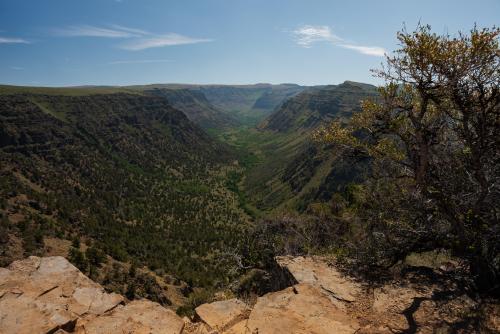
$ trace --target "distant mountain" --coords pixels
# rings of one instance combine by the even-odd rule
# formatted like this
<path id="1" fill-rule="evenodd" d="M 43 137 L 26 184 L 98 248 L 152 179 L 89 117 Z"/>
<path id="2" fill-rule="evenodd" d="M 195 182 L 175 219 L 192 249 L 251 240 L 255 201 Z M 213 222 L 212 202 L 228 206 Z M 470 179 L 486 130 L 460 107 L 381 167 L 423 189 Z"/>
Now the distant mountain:
<path id="1" fill-rule="evenodd" d="M 229 113 L 237 113 L 244 110 L 250 110 L 257 100 L 266 92 L 272 90 L 272 85 L 268 84 L 257 84 L 255 85 L 214 85 L 200 86 L 199 89 L 213 105 L 222 110 Z"/>
<path id="2" fill-rule="evenodd" d="M 368 167 L 368 161 L 340 160 L 330 147 L 323 147 L 310 141 L 312 132 L 319 127 L 335 119 L 339 119 L 348 122 L 353 113 L 361 111 L 361 100 L 377 96 L 376 86 L 348 81 L 340 85 L 309 88 L 283 102 L 280 107 L 259 125 L 259 129 L 253 136 L 266 139 L 254 150 L 260 154 L 262 162 L 253 167 L 245 181 L 246 188 L 257 207 L 266 210 L 274 210 L 278 208 L 305 210 L 310 203 L 329 201 L 335 192 L 343 193 L 349 183 L 360 181 Z"/>
<path id="3" fill-rule="evenodd" d="M 259 125 L 263 129 L 281 132 L 286 132 L 299 130 L 306 130 L 315 128 L 319 125 L 337 118 L 344 119 L 349 119 L 353 113 L 361 110 L 359 101 L 368 97 L 372 97 L 377 94 L 376 87 L 371 85 L 347 81 L 342 84 L 334 86 L 329 86 L 318 88 L 311 88 L 306 90 L 292 98 L 285 101 L 278 110 L 273 113 L 270 117 Z"/>
<path id="4" fill-rule="evenodd" d="M 203 128 L 208 129 L 221 129 L 237 125 L 239 123 L 235 118 L 228 114 L 219 110 L 210 103 L 202 92 L 198 90 L 187 89 L 154 88 L 149 90 L 144 90 L 144 93 L 166 98 L 169 103 L 174 107 L 184 112 L 189 119 Z"/>
<path id="5" fill-rule="evenodd" d="M 246 125 L 255 125 L 266 117 L 285 100 L 291 97 L 305 89 L 304 87 L 293 84 L 269 85 L 271 84 L 258 84 L 254 85 L 237 85 L 233 86 L 217 85 L 200 86 L 199 89 L 207 98 L 207 100 L 219 109 L 224 111 Z"/>
<path id="6" fill-rule="evenodd" d="M 247 118 L 252 121 L 256 124 L 258 123 L 267 117 L 274 111 L 278 108 L 287 100 L 295 96 L 306 89 L 306 87 L 293 84 L 282 84 L 280 85 L 273 85 L 271 89 L 262 94 L 255 102 L 250 111 L 243 113 Z"/>
<path id="7" fill-rule="evenodd" d="M 133 91 L 154 93 L 169 96 L 173 105 L 186 113 L 189 118 L 206 128 L 218 128 L 222 125 L 234 126 L 236 121 L 239 125 L 255 126 L 269 115 L 287 99 L 301 92 L 308 87 L 292 84 L 282 84 L 276 85 L 261 83 L 250 85 L 200 85 L 178 84 L 158 84 L 139 86 L 118 87 L 114 89 L 127 89 Z M 193 96 L 189 97 L 187 91 L 193 92 Z M 195 101 L 187 101 L 191 98 Z"/>

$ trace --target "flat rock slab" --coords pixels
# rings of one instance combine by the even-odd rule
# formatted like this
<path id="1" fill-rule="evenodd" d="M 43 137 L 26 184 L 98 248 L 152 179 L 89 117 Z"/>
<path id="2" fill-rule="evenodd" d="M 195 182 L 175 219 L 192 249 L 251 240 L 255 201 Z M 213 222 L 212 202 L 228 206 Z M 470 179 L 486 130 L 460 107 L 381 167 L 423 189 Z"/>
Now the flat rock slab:
<path id="1" fill-rule="evenodd" d="M 222 333 L 225 334 L 249 334 L 251 333 L 248 328 L 247 325 L 248 321 L 247 320 L 243 320 L 239 322 Z"/>
<path id="2" fill-rule="evenodd" d="M 162 307 L 158 304 L 148 301 L 137 301 L 123 306 L 124 298 L 120 295 L 113 293 L 106 293 L 102 287 L 88 278 L 64 258 L 55 256 L 42 258 L 36 257 L 30 257 L 24 260 L 14 262 L 7 268 L 0 268 L 0 333 L 37 334 L 74 332 L 75 328 L 84 328 L 83 333 L 141 333 L 180 334 L 185 323 L 175 313 Z"/>
<path id="3" fill-rule="evenodd" d="M 107 294 L 102 287 L 85 276 L 75 267 L 62 257 L 48 257 L 44 258 L 30 257 L 24 260 L 14 262 L 7 268 L 0 268 L 0 325 L 0 333 L 26 333 L 33 334 L 54 331 L 60 328 L 69 328 L 73 326 L 77 318 L 84 314 L 100 314 L 123 302 L 123 297 L 117 294 Z"/>
<path id="4" fill-rule="evenodd" d="M 119 306 L 112 311 L 100 316 L 86 319 L 79 320 L 76 326 L 75 334 L 108 334 L 123 333 L 146 334 L 180 334 L 184 327 L 184 321 L 172 311 L 167 309 L 156 303 L 146 300 L 137 300 L 129 303 L 123 306 Z"/>
<path id="5" fill-rule="evenodd" d="M 323 260 L 319 258 L 309 257 L 291 257 L 283 256 L 275 258 L 279 265 L 289 271 L 298 283 L 305 283 L 318 286 L 332 294 L 332 296 L 342 301 L 351 302 L 355 301 L 357 297 L 361 295 L 362 291 L 362 286 L 352 279 L 342 274 L 334 267 L 329 265 Z"/>
<path id="6" fill-rule="evenodd" d="M 242 319 L 244 312 L 248 309 L 245 303 L 237 299 L 229 299 L 231 300 L 219 301 L 201 305 L 195 309 L 196 313 L 201 320 L 215 330 L 222 330 L 230 327 L 237 322 Z"/>
<path id="7" fill-rule="evenodd" d="M 333 333 L 340 334 L 348 334 L 355 333 L 360 327 L 357 321 L 348 316 L 344 311 L 336 307 L 325 294 L 319 286 L 307 284 L 299 284 L 281 291 L 267 294 L 258 298 L 257 302 L 252 311 L 245 327 L 247 328 L 249 333 L 270 334 L 329 334 Z"/>

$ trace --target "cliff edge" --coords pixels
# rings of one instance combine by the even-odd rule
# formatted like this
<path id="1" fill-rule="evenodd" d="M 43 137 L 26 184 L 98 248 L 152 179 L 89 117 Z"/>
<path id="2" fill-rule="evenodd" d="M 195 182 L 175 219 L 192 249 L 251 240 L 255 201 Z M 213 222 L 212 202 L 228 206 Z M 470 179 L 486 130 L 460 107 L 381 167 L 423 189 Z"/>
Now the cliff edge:
<path id="1" fill-rule="evenodd" d="M 43 257 L 33 257 L 13 262 L 8 268 L 0 268 L 0 333 L 35 334 L 57 333 L 100 334 L 124 333 L 157 334 L 268 334 L 281 333 L 285 334 L 407 333 L 497 333 L 500 329 L 500 304 L 492 302 L 479 302 L 458 289 L 453 282 L 425 282 L 420 279 L 409 279 L 366 285 L 344 274 L 326 259 L 319 257 L 277 257 L 277 263 L 294 277 L 295 284 L 283 290 L 244 300 L 237 299 L 221 300 L 199 306 L 193 319 L 181 318 L 172 311 L 148 300 L 127 301 L 123 296 L 107 292 L 98 284 L 89 279 L 63 257 Z"/>

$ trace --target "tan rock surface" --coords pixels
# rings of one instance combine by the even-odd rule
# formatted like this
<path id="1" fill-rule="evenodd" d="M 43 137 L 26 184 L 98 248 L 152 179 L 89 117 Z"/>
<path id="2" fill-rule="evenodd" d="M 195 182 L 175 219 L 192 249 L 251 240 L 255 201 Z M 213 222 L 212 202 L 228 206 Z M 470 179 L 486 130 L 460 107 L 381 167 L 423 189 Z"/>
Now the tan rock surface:
<path id="1" fill-rule="evenodd" d="M 363 288 L 354 280 L 345 276 L 320 258 L 279 258 L 281 265 L 289 270 L 299 283 L 292 287 L 258 297 L 255 305 L 250 307 L 240 300 L 232 299 L 199 306 L 196 310 L 199 321 L 192 322 L 189 318 L 181 319 L 174 312 L 146 299 L 125 304 L 123 296 L 106 293 L 101 286 L 89 279 L 62 257 L 30 258 L 14 262 L 7 268 L 0 268 L 0 333 L 39 334 L 49 333 L 110 334 L 114 333 L 161 334 L 314 334 L 346 333 L 373 334 L 391 333 L 417 329 L 417 333 L 451 332 L 454 325 L 463 326 L 464 314 L 481 314 L 481 328 L 488 332 L 498 332 L 500 325 L 500 308 L 497 302 L 487 301 L 484 305 L 459 291 L 453 290 L 453 284 L 423 283 L 417 276 L 388 282 L 373 289 Z M 440 298 L 448 295 L 454 298 Z"/>
<path id="2" fill-rule="evenodd" d="M 120 306 L 124 301 L 123 296 L 113 293 L 106 293 L 102 287 L 85 276 L 64 258 L 55 256 L 42 258 L 36 257 L 30 257 L 24 260 L 14 262 L 7 268 L 0 268 L 0 333 L 31 334 L 61 332 L 73 332 L 75 324 L 84 320 L 89 324 L 91 319 L 95 325 L 102 323 L 97 320 L 101 317 L 116 321 L 108 326 L 119 328 L 124 328 L 123 322 L 132 329 L 126 333 L 180 333 L 183 326 L 183 321 L 171 311 L 167 310 L 155 303 L 148 301 L 134 302 L 124 306 Z M 162 326 L 161 331 L 156 331 L 156 324 Z M 126 323 L 130 317 L 132 323 Z"/>
<path id="3" fill-rule="evenodd" d="M 359 328 L 359 324 L 348 316 L 345 312 L 336 307 L 317 285 L 305 284 L 299 284 L 297 285 L 275 293 L 270 293 L 258 298 L 257 302 L 252 311 L 248 320 L 247 326 L 250 333 L 257 332 L 260 334 L 281 334 L 307 334 L 305 333 L 326 334 L 336 333 L 340 334 L 355 333 Z"/>
<path id="4" fill-rule="evenodd" d="M 2 316 L 0 320 L 0 333 L 43 333 L 60 328 L 72 327 L 76 319 L 83 314 L 99 314 L 113 308 L 124 300 L 122 296 L 115 294 L 106 294 L 102 287 L 86 277 L 75 267 L 62 257 L 49 257 L 45 258 L 29 257 L 28 259 L 13 262 L 9 267 L 0 269 L 0 312 Z M 80 291 L 85 292 L 85 296 Z"/>
<path id="5" fill-rule="evenodd" d="M 249 334 L 251 333 L 247 325 L 248 325 L 248 320 L 243 320 L 239 322 L 225 331 L 224 334 Z"/>
<path id="6" fill-rule="evenodd" d="M 79 320 L 76 326 L 75 334 L 107 334 L 124 333 L 147 334 L 181 334 L 185 322 L 172 311 L 167 309 L 156 303 L 146 300 L 137 300 L 129 303 L 123 306 L 119 306 L 112 311 L 100 316 L 88 319 Z"/>
<path id="7" fill-rule="evenodd" d="M 298 283 L 305 283 L 319 286 L 330 293 L 336 298 L 342 301 L 353 302 L 362 292 L 362 287 L 352 279 L 346 277 L 334 267 L 327 264 L 323 259 L 311 257 L 277 257 L 277 262 L 291 273 Z"/>
<path id="8" fill-rule="evenodd" d="M 380 288 L 374 289 L 374 295 L 373 310 L 378 313 L 385 313 L 387 312 L 400 313 L 411 305 L 414 299 L 420 297 L 430 297 L 433 291 L 429 290 L 418 290 L 411 288 L 399 287 L 391 285 L 387 285 Z"/>
<path id="9" fill-rule="evenodd" d="M 243 302 L 237 299 L 229 299 L 231 300 L 219 301 L 202 305 L 196 308 L 196 313 L 201 320 L 213 329 L 220 330 L 231 327 L 232 325 L 241 320 L 247 307 Z"/>

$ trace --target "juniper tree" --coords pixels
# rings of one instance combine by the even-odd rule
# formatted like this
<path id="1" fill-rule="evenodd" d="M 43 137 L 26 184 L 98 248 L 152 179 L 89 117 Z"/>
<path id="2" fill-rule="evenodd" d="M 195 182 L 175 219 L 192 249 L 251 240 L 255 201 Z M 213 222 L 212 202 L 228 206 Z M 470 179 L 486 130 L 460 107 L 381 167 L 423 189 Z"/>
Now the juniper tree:
<path id="1" fill-rule="evenodd" d="M 475 27 L 467 34 L 460 33 L 456 36 L 432 34 L 430 26 L 420 26 L 413 32 L 398 32 L 400 48 L 387 57 L 382 69 L 373 72 L 386 82 L 379 90 L 379 97 L 362 102 L 362 111 L 354 116 L 348 125 L 335 122 L 315 133 L 318 139 L 334 143 L 345 152 L 372 157 L 373 175 L 365 184 L 360 215 L 367 223 L 367 237 L 364 241 L 376 261 L 387 259 L 395 261 L 405 256 L 408 252 L 443 247 L 451 249 L 468 262 L 479 288 L 498 291 L 500 268 L 500 229 L 499 225 L 500 207 L 500 71 L 499 28 L 479 29 Z"/>

